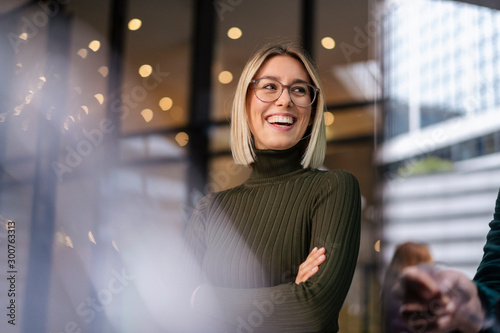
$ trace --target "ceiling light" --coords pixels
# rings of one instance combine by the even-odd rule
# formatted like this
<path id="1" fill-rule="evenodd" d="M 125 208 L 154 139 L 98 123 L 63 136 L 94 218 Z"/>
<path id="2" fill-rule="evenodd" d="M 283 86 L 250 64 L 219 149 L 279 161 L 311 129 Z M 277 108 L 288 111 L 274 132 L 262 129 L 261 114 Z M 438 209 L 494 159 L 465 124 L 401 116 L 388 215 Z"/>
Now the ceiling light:
<path id="1" fill-rule="evenodd" d="M 129 30 L 134 31 L 138 30 L 142 25 L 142 21 L 140 19 L 134 18 L 129 21 L 128 26 Z"/>
<path id="2" fill-rule="evenodd" d="M 142 78 L 143 77 L 148 77 L 152 72 L 152 66 L 151 66 L 147 64 L 143 64 L 139 69 L 139 71 L 138 71 Z"/>
<path id="3" fill-rule="evenodd" d="M 173 103 L 172 99 L 168 97 L 163 97 L 160 101 L 159 103 L 160 107 L 163 111 L 167 111 L 168 110 L 172 107 Z"/>
<path id="4" fill-rule="evenodd" d="M 335 46 L 335 41 L 330 37 L 324 37 L 321 41 L 322 46 L 326 49 L 333 49 Z"/>
<path id="5" fill-rule="evenodd" d="M 227 33 L 228 37 L 232 39 L 239 39 L 242 35 L 242 30 L 236 27 L 233 27 L 229 29 Z"/>
<path id="6" fill-rule="evenodd" d="M 232 73 L 228 71 L 223 71 L 219 74 L 218 78 L 221 83 L 226 84 L 230 83 L 232 81 L 233 77 Z"/>

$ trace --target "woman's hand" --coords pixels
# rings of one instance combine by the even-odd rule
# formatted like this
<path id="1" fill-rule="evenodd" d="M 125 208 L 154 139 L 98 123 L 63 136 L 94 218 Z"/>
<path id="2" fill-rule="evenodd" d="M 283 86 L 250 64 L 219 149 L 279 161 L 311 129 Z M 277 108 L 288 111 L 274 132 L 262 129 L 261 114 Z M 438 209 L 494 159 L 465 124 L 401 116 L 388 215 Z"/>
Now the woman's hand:
<path id="1" fill-rule="evenodd" d="M 325 253 L 325 248 L 323 247 L 319 249 L 316 246 L 311 252 L 303 263 L 299 267 L 299 271 L 296 278 L 295 283 L 300 284 L 301 282 L 305 282 L 318 271 L 320 265 L 324 262 L 326 258 Z"/>

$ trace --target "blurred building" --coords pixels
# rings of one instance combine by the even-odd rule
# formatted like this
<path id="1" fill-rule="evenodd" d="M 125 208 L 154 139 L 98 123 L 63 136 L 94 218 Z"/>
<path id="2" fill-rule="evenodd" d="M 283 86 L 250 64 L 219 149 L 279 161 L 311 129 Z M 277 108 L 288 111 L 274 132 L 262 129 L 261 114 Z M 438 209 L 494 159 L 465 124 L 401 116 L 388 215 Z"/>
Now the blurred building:
<path id="1" fill-rule="evenodd" d="M 386 262 L 390 257 L 395 245 L 405 240 L 415 240 L 429 243 L 436 261 L 457 267 L 472 277 L 482 257 L 482 250 L 489 227 L 500 182 L 500 11 L 496 8 L 455 1 L 440 1 L 420 0 L 411 2 L 387 1 L 385 10 L 383 52 L 385 110 L 384 117 L 384 129 L 376 159 L 382 169 L 381 198 L 384 225 L 383 230 Z"/>

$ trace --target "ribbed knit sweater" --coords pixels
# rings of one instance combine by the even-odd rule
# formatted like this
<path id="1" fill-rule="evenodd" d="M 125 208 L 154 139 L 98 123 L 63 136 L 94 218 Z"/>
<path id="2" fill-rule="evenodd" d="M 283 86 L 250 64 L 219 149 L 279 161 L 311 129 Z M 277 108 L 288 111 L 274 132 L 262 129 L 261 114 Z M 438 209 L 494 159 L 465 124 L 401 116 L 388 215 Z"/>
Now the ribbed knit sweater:
<path id="1" fill-rule="evenodd" d="M 229 332 L 338 332 L 338 315 L 351 283 L 359 249 L 360 225 L 360 194 L 357 180 L 348 172 L 339 170 L 327 171 L 304 169 L 301 165 L 302 150 L 299 145 L 283 151 L 257 150 L 250 178 L 240 186 L 204 197 L 197 206 L 186 229 L 186 240 L 190 253 L 200 265 L 197 271 L 193 285 L 201 285 L 194 299 L 194 307 L 207 321 L 204 331 Z M 297 285 L 295 281 L 299 267 L 314 247 L 326 247 L 326 261 L 320 265 L 319 271 L 305 282 Z"/>

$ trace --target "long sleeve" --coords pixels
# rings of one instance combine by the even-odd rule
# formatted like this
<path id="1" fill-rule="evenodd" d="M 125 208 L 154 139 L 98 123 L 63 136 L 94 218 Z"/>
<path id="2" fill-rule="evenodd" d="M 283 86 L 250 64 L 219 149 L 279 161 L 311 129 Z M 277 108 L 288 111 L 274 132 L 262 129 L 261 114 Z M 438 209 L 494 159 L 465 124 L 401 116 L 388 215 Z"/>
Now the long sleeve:
<path id="1" fill-rule="evenodd" d="M 487 236 L 487 241 L 484 250 L 484 254 L 475 276 L 474 279 L 478 287 L 479 293 L 483 302 L 489 310 L 490 316 L 494 315 L 495 304 L 500 300 L 500 280 L 499 276 L 500 264 L 500 190 L 496 202 L 495 212 L 492 220 L 489 225 L 490 229 Z"/>
<path id="2" fill-rule="evenodd" d="M 309 223 L 301 226 L 308 237 L 306 251 L 300 259 L 302 262 L 313 247 L 325 246 L 327 259 L 320 267 L 318 272 L 306 282 L 298 285 L 293 282 L 295 277 L 288 277 L 289 282 L 262 288 L 236 288 L 203 283 L 196 296 L 195 307 L 213 320 L 214 325 L 219 324 L 228 332 L 338 332 L 338 314 L 347 294 L 354 272 L 359 248 L 360 226 L 360 195 L 358 183 L 354 176 L 344 171 L 332 171 L 330 172 L 317 172 L 299 186 L 295 180 L 288 191 L 283 186 L 278 188 L 277 193 L 271 193 L 270 197 L 283 196 L 298 187 L 307 193 L 313 193 L 308 197 L 299 197 L 287 207 L 305 206 L 297 211 L 308 215 Z M 198 227 L 192 227 L 188 238 L 197 252 L 203 250 L 203 240 Z M 284 231 L 286 240 L 281 244 L 272 244 L 272 248 L 286 252 L 288 247 L 294 245 L 293 240 L 298 235 Z M 237 208 L 244 209 L 245 204 L 250 205 L 250 201 L 240 200 Z M 277 228 L 287 228 L 287 221 L 279 223 Z M 264 224 L 260 220 L 254 223 Z M 298 264 L 294 272 L 298 272 Z M 291 254 L 295 249 L 290 249 Z"/>

